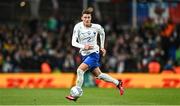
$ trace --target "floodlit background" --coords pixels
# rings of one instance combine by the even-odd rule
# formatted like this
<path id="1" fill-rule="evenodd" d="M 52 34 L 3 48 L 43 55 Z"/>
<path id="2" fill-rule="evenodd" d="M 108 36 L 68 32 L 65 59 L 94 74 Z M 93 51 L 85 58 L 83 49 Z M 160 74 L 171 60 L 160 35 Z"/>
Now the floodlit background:
<path id="1" fill-rule="evenodd" d="M 80 62 L 80 57 L 77 55 L 79 51 L 71 46 L 71 39 L 73 27 L 80 19 L 82 9 L 90 6 L 94 8 L 94 18 L 93 22 L 101 24 L 105 28 L 106 36 L 106 42 L 107 56 L 102 59 L 102 70 L 105 72 L 113 72 L 118 73 L 133 72 L 137 73 L 138 72 L 148 73 L 148 65 L 154 61 L 157 61 L 160 66 L 160 72 L 164 70 L 172 70 L 180 64 L 180 51 L 179 47 L 180 37 L 180 31 L 179 27 L 180 19 L 180 1 L 176 0 L 150 0 L 152 1 L 144 0 L 1 0 L 0 3 L 1 12 L 0 19 L 0 50 L 1 48 L 0 57 L 0 72 L 4 73 L 25 72 L 41 72 L 42 70 L 41 66 L 44 62 L 51 68 L 50 71 L 53 72 L 57 71 L 60 72 L 74 72 L 77 66 Z"/>

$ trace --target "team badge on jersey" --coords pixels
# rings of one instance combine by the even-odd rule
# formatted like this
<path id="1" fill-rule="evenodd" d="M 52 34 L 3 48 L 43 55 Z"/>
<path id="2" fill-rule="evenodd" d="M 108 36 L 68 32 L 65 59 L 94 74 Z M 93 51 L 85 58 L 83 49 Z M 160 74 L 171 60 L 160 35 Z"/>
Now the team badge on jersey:
<path id="1" fill-rule="evenodd" d="M 96 32 L 93 32 L 94 35 L 96 35 Z"/>

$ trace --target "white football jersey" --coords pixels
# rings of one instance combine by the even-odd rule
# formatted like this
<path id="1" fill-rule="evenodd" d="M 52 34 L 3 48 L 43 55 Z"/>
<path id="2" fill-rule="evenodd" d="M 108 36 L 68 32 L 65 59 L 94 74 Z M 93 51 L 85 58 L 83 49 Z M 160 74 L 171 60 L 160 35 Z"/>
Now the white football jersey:
<path id="1" fill-rule="evenodd" d="M 100 35 L 100 44 L 101 48 L 104 48 L 105 34 L 104 29 L 98 24 L 96 24 L 92 23 L 91 27 L 85 27 L 83 24 L 83 22 L 80 22 L 76 24 L 73 31 L 72 40 L 72 45 L 78 48 L 80 48 L 80 52 L 82 56 L 83 54 L 83 56 L 88 55 L 94 52 L 100 53 L 99 52 L 99 46 L 97 44 L 97 35 Z M 86 44 L 92 45 L 93 47 L 93 49 L 89 50 L 85 50 L 84 48 Z"/>

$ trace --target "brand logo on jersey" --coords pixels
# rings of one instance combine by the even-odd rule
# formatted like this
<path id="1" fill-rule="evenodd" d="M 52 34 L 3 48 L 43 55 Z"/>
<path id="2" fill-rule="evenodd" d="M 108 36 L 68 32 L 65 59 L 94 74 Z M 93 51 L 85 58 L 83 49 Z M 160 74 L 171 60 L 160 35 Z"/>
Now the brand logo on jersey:
<path id="1" fill-rule="evenodd" d="M 90 31 L 87 32 L 89 36 L 91 33 Z"/>

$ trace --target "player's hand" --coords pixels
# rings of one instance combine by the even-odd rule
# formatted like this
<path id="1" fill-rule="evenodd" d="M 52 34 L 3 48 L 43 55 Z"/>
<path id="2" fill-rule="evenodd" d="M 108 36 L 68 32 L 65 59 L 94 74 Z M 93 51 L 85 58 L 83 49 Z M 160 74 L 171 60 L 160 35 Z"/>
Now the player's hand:
<path id="1" fill-rule="evenodd" d="M 102 53 L 102 56 L 105 56 L 106 54 L 106 49 L 102 48 L 100 49 Z"/>
<path id="2" fill-rule="evenodd" d="M 93 49 L 94 46 L 90 45 L 85 45 L 84 49 L 87 50 Z"/>

